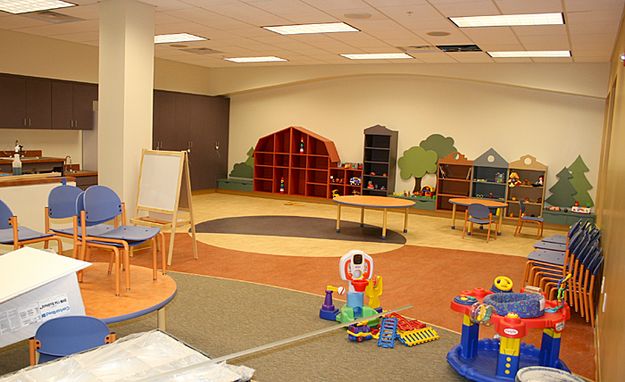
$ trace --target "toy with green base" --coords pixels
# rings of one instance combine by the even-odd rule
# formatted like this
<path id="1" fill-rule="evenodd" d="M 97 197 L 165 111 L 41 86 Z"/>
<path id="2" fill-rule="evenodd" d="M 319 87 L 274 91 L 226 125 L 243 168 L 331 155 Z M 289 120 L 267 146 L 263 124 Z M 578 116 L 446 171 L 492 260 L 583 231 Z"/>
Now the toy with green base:
<path id="1" fill-rule="evenodd" d="M 519 201 L 523 200 L 526 207 L 525 216 L 541 217 L 544 206 L 545 194 L 545 182 L 547 178 L 547 166 L 536 160 L 536 158 L 530 155 L 524 155 L 519 160 L 509 163 L 507 199 L 508 206 L 507 211 L 507 217 L 512 218 L 518 218 L 520 211 L 520 205 Z"/>

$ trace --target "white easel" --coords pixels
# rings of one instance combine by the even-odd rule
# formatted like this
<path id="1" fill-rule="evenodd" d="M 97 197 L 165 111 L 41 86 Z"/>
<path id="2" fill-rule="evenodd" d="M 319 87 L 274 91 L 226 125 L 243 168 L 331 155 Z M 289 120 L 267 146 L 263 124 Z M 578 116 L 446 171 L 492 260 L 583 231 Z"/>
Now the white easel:
<path id="1" fill-rule="evenodd" d="M 130 220 L 135 224 L 152 226 L 171 230 L 167 264 L 171 266 L 176 228 L 190 223 L 192 235 L 194 259 L 198 259 L 195 225 L 193 215 L 190 176 L 187 151 L 171 151 L 149 150 L 142 151 L 137 198 L 136 216 Z M 179 211 L 187 212 L 187 216 L 179 216 Z"/>

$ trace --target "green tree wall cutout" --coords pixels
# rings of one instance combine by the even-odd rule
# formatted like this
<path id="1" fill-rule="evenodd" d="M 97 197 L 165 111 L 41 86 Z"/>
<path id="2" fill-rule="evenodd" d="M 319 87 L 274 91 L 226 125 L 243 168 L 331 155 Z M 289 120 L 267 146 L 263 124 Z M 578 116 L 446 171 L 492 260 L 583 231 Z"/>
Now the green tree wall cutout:
<path id="1" fill-rule="evenodd" d="M 450 137 L 445 137 L 439 134 L 432 134 L 427 138 L 420 142 L 419 146 L 426 150 L 431 150 L 437 152 L 437 160 L 446 156 L 453 152 L 458 152 L 454 145 L 454 139 Z"/>
<path id="2" fill-rule="evenodd" d="M 253 173 L 254 159 L 253 157 L 254 149 L 252 146 L 247 153 L 248 159 L 244 162 L 236 163 L 233 168 L 229 175 L 230 177 L 247 178 L 253 178 Z"/>
<path id="3" fill-rule="evenodd" d="M 568 169 L 565 166 L 556 176 L 558 180 L 549 190 L 552 194 L 546 200 L 551 206 L 566 207 L 570 207 L 573 205 L 575 200 L 574 195 L 577 192 L 571 183 L 572 176 Z"/>
<path id="4" fill-rule="evenodd" d="M 403 179 L 415 178 L 415 184 L 413 192 L 417 192 L 421 190 L 421 178 L 429 173 L 433 174 L 437 172 L 437 163 L 438 159 L 458 150 L 454 146 L 454 139 L 450 137 L 445 137 L 439 134 L 433 134 L 419 143 L 421 145 L 412 147 L 405 151 L 403 155 L 398 161 L 398 166 L 400 169 L 400 177 Z"/>
<path id="5" fill-rule="evenodd" d="M 400 169 L 400 177 L 403 179 L 415 178 L 415 184 L 413 192 L 421 191 L 421 178 L 428 173 L 435 173 L 437 169 L 437 161 L 438 157 L 436 152 L 432 150 L 426 150 L 419 146 L 414 146 L 404 152 L 402 157 L 398 161 L 398 166 Z"/>
<path id="6" fill-rule="evenodd" d="M 576 192 L 574 196 L 574 199 L 579 202 L 580 206 L 589 207 L 593 207 L 594 203 L 588 191 L 593 188 L 593 187 L 584 174 L 590 170 L 585 164 L 582 158 L 578 155 L 575 161 L 568 168 L 572 176 L 571 183 Z"/>

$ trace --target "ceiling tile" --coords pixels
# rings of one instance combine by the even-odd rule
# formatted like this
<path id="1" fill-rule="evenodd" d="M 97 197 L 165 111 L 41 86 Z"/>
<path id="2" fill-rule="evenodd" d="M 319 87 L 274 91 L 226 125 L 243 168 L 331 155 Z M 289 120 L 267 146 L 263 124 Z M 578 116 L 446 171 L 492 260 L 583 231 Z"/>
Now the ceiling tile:
<path id="1" fill-rule="evenodd" d="M 491 0 L 469 0 L 463 1 L 429 0 L 429 3 L 442 14 L 447 17 L 456 16 L 468 16 L 491 15 L 496 15 L 500 14 L 499 10 L 495 6 Z"/>
<path id="2" fill-rule="evenodd" d="M 623 8 L 623 0 L 563 0 L 565 4 L 567 11 L 578 11 L 597 10 L 602 9 L 611 10 L 620 15 Z"/>
<path id="3" fill-rule="evenodd" d="M 523 1 L 515 0 L 494 0 L 495 3 L 500 10 L 502 14 L 517 14 L 540 13 L 563 12 L 561 0 L 521 0 Z M 582 0 L 585 1 L 595 1 L 593 0 Z"/>
<path id="4" fill-rule="evenodd" d="M 516 36 L 510 28 L 504 27 L 499 27 L 497 28 L 468 28 L 463 30 L 464 34 L 466 35 L 474 42 L 478 45 L 485 43 L 513 44 L 519 42 Z"/>
<path id="5" fill-rule="evenodd" d="M 551 35 L 547 35 L 543 36 L 537 35 L 533 35 L 529 36 L 520 36 L 519 38 L 526 50 L 569 50 L 570 48 L 569 42 L 567 36 Z"/>
<path id="6" fill-rule="evenodd" d="M 461 63 L 484 63 L 493 62 L 492 58 L 484 52 L 458 52 L 454 53 L 446 53 L 451 57 Z"/>

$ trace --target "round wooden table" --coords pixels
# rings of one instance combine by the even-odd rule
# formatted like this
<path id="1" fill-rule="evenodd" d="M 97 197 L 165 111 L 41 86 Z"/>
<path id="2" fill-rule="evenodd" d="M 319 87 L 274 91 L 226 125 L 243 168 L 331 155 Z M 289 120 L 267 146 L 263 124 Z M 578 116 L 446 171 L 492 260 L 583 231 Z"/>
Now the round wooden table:
<path id="1" fill-rule="evenodd" d="M 452 205 L 452 224 L 451 228 L 455 230 L 456 209 L 458 205 L 462 206 L 467 207 L 472 204 L 481 204 L 486 206 L 490 209 L 503 209 L 507 207 L 507 203 L 494 200 L 479 198 L 465 198 L 452 198 L 448 200 Z M 497 235 L 501 235 L 501 228 L 505 211 L 500 211 L 499 218 L 496 229 L 497 231 Z"/>
<path id="2" fill-rule="evenodd" d="M 352 195 L 348 196 L 339 196 L 334 198 L 333 201 L 337 204 L 338 208 L 337 213 L 336 232 L 340 232 L 341 208 L 343 206 L 348 206 L 361 208 L 361 216 L 360 225 L 364 226 L 364 209 L 379 209 L 383 210 L 383 215 L 382 238 L 386 239 L 387 223 L 387 215 L 388 209 L 404 209 L 405 211 L 403 232 L 407 233 L 408 211 L 409 208 L 415 205 L 414 201 L 390 197 L 361 195 Z"/>

